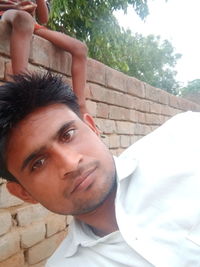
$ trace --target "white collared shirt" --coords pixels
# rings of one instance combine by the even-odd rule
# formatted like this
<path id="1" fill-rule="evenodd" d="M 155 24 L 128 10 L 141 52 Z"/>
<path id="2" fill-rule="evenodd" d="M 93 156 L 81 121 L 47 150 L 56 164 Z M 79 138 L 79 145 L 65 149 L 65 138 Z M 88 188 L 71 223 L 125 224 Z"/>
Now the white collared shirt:
<path id="1" fill-rule="evenodd" d="M 116 164 L 118 185 L 115 204 L 117 222 L 119 227 L 118 231 L 101 238 L 94 235 L 88 226 L 74 219 L 70 228 L 70 233 L 52 257 L 48 260 L 47 267 L 79 266 L 88 267 L 104 266 L 113 267 L 123 266 L 146 267 L 200 267 L 200 113 L 187 112 L 175 116 L 156 130 L 128 148 L 120 157 L 115 159 Z"/>

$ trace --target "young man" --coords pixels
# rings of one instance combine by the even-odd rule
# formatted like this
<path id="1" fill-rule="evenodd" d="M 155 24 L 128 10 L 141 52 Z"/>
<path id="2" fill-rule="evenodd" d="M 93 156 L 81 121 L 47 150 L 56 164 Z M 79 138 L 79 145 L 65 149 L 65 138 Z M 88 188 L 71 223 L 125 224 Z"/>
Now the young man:
<path id="1" fill-rule="evenodd" d="M 48 8 L 45 0 L 26 1 L 16 0 L 0 0 L 0 19 L 5 23 L 9 24 L 12 28 L 10 42 L 10 50 L 12 66 L 12 73 L 17 74 L 27 72 L 30 49 L 30 43 L 33 33 L 49 41 L 58 47 L 70 53 L 72 57 L 71 71 L 72 79 L 73 89 L 78 98 L 81 113 L 84 114 L 87 110 L 85 97 L 86 77 L 87 53 L 87 48 L 85 44 L 78 40 L 60 32 L 50 30 L 45 27 L 38 24 L 39 23 L 43 24 L 47 24 L 48 20 Z M 37 24 L 35 18 L 36 17 L 38 22 Z"/>
<path id="2" fill-rule="evenodd" d="M 74 218 L 67 237 L 47 263 L 47 267 L 76 266 L 136 266 L 147 267 L 154 266 L 165 267 L 200 266 L 200 166 L 199 162 L 200 154 L 200 114 L 191 112 L 184 113 L 176 116 L 159 128 L 133 145 L 118 158 L 114 159 L 99 138 L 99 133 L 91 116 L 87 114 L 80 116 L 79 109 L 73 93 L 65 83 L 58 77 L 49 73 L 44 75 L 32 74 L 15 77 L 15 82 L 5 84 L 0 87 L 0 175 L 8 180 L 7 187 L 11 193 L 30 203 L 35 203 L 39 202 L 51 211 L 61 214 L 72 214 Z"/>

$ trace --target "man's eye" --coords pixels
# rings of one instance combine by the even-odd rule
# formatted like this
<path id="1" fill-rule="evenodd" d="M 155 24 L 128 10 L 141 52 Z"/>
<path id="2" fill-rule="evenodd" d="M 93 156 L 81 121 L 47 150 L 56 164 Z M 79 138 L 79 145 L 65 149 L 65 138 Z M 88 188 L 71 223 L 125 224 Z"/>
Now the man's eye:
<path id="1" fill-rule="evenodd" d="M 61 139 L 63 142 L 67 142 L 70 141 L 74 134 L 75 130 L 73 129 L 66 131 L 62 134 Z"/>
<path id="2" fill-rule="evenodd" d="M 43 158 L 41 159 L 40 159 L 34 162 L 34 164 L 32 166 L 31 170 L 33 171 L 37 169 L 42 167 L 45 161 L 45 159 Z"/>

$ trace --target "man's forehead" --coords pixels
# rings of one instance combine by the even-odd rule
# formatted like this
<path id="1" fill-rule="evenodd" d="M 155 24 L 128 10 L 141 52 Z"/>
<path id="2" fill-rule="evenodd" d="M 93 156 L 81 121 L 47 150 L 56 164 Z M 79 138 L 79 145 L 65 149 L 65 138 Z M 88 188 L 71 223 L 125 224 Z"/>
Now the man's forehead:
<path id="1" fill-rule="evenodd" d="M 49 105 L 37 108 L 38 109 L 35 109 L 25 117 L 22 121 L 27 121 L 33 118 L 34 117 L 40 117 L 41 115 L 41 119 L 44 116 L 51 116 L 55 114 L 53 113 L 57 113 L 64 112 L 66 116 L 66 114 L 67 114 L 71 116 L 77 116 L 72 110 L 65 105 L 63 104 L 52 104 L 50 105 Z"/>
<path id="2" fill-rule="evenodd" d="M 63 104 L 53 104 L 48 106 L 47 106 L 36 109 L 15 125 L 11 131 L 9 136 L 8 143 L 13 143 L 17 140 L 16 139 L 21 141 L 21 142 L 25 143 L 25 139 L 22 138 L 34 139 L 34 137 L 38 135 L 42 132 L 51 135 L 51 130 L 55 131 L 65 123 L 72 120 L 75 121 L 75 120 L 79 120 L 79 117 L 65 105 Z"/>
<path id="3" fill-rule="evenodd" d="M 45 120 L 47 117 L 49 121 L 52 121 L 59 120 L 59 118 L 63 117 L 67 120 L 73 117 L 78 119 L 78 116 L 70 109 L 65 105 L 63 104 L 51 104 L 51 105 L 40 107 L 34 110 L 26 116 L 20 121 L 19 121 L 13 129 L 18 128 L 27 124 L 32 123 L 30 124 L 36 123 L 34 124 L 40 123 L 40 120 Z M 58 117 L 57 114 L 60 114 Z"/>

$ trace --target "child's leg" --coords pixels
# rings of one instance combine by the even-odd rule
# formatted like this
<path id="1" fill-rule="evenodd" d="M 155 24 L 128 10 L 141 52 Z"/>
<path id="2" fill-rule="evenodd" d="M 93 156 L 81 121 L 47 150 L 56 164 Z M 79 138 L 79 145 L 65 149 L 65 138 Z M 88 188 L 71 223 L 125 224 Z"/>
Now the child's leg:
<path id="1" fill-rule="evenodd" d="M 48 40 L 54 44 L 55 45 L 65 50 L 71 54 L 72 56 L 72 66 L 71 70 L 73 86 L 73 89 L 78 98 L 79 103 L 81 111 L 82 114 L 86 112 L 87 112 L 85 98 L 86 76 L 87 51 L 87 48 L 85 44 L 78 40 L 68 36 L 62 33 L 45 29 L 39 29 L 34 32 L 34 33 L 39 36 L 43 37 L 44 39 Z"/>
<path id="2" fill-rule="evenodd" d="M 10 51 L 12 64 L 12 68 L 13 74 L 17 74 L 23 72 L 27 70 L 29 54 L 30 50 L 30 43 L 34 28 L 34 20 L 30 14 L 24 11 L 14 10 L 8 10 L 3 14 L 2 19 L 4 21 L 10 24 L 12 28 L 11 38 L 10 43 Z"/>

